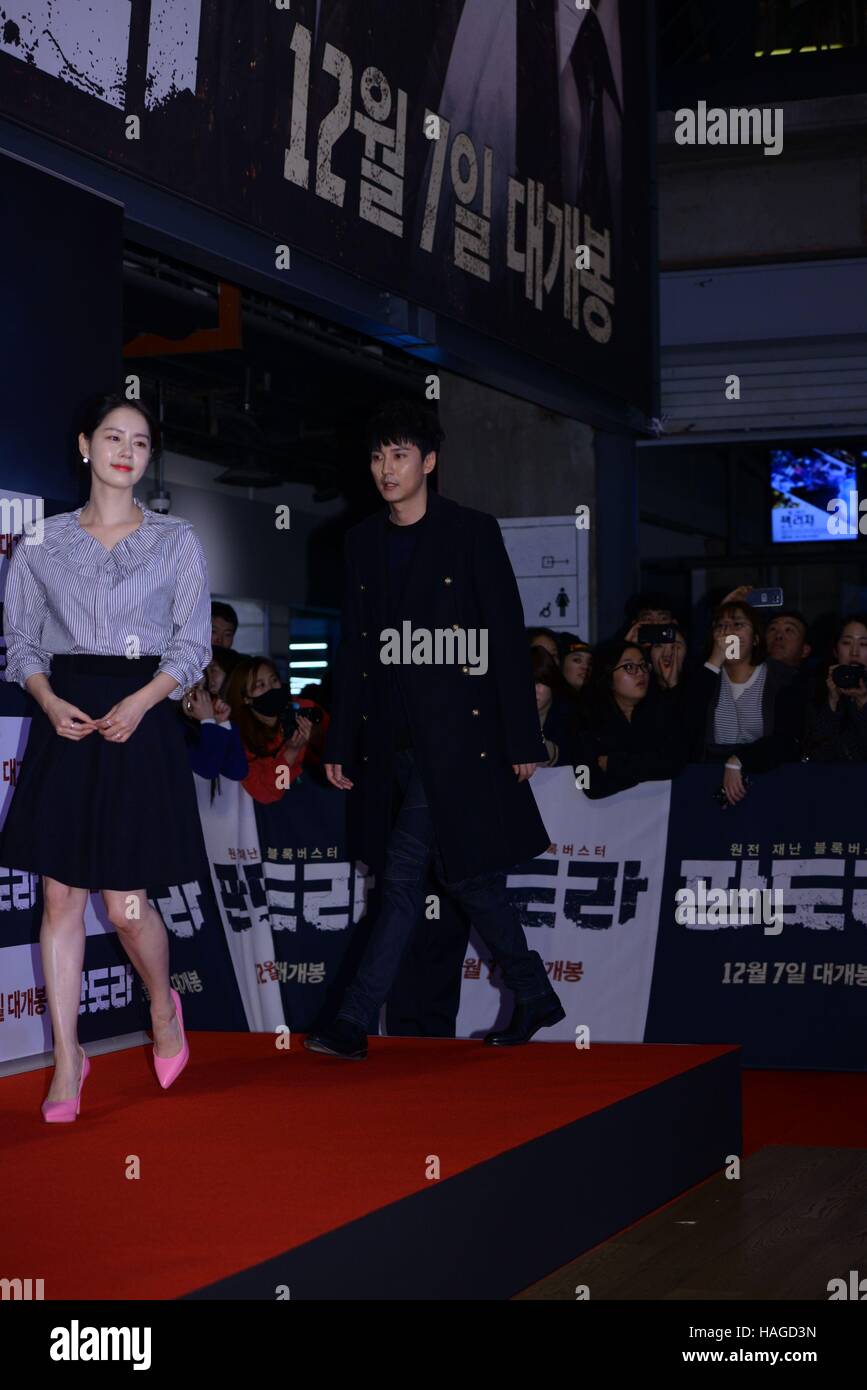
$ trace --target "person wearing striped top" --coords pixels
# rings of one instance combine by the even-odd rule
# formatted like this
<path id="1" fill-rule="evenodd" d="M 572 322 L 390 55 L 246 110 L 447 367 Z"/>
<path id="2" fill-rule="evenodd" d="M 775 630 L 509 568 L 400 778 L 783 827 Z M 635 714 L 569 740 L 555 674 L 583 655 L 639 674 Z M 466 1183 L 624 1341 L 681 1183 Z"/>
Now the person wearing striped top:
<path id="1" fill-rule="evenodd" d="M 22 538 L 11 560 L 5 592 L 6 679 L 19 683 L 34 699 L 26 748 L 0 839 L 0 864 L 41 875 L 44 907 L 39 943 L 54 1037 L 55 1072 L 42 1113 L 49 1122 L 76 1120 L 89 1063 L 78 1043 L 77 1026 L 85 948 L 84 912 L 88 891 L 101 890 L 107 915 L 149 992 L 156 1076 L 164 1089 L 177 1078 L 189 1057 L 179 997 L 170 989 L 168 940 L 162 918 L 148 899 L 149 889 L 193 880 L 208 869 L 194 784 L 176 706 L 186 689 L 197 684 L 211 658 L 211 608 L 204 550 L 189 522 L 151 511 L 132 495 L 159 444 L 159 427 L 144 405 L 113 395 L 90 405 L 77 442 L 91 478 L 87 505 L 44 520 L 42 531 Z"/>
<path id="2" fill-rule="evenodd" d="M 796 730 L 800 713 L 798 693 L 793 686 L 798 673 L 781 663 L 766 658 L 762 620 L 759 613 L 742 600 L 746 587 L 733 591 L 714 612 L 708 659 L 696 678 L 689 701 L 698 746 L 695 751 L 701 759 L 724 762 L 723 791 L 728 805 L 734 805 L 746 796 L 745 773 L 768 771 L 796 755 Z"/>

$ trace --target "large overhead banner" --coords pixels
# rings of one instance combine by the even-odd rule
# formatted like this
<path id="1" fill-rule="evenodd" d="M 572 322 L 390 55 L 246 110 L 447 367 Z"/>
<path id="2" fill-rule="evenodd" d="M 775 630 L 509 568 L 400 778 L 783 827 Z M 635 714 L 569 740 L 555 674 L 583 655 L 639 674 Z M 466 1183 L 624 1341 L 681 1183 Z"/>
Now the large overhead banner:
<path id="1" fill-rule="evenodd" d="M 651 145 L 648 6 L 634 0 L 409 0 L 62 0 L 4 0 L 0 33 L 0 111 L 89 153 L 267 233 L 289 277 L 294 247 L 556 365 L 638 409 L 649 411 L 651 365 L 649 164 Z"/>

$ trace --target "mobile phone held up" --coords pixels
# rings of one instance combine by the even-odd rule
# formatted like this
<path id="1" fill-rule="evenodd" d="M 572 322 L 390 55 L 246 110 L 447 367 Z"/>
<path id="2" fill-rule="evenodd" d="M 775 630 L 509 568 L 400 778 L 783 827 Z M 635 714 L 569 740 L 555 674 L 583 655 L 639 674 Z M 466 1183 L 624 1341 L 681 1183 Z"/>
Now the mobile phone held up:
<path id="1" fill-rule="evenodd" d="M 674 643 L 676 639 L 676 629 L 674 625 L 651 624 L 639 625 L 638 634 L 638 643 L 643 646 L 648 645 L 653 646 Z"/>
<path id="2" fill-rule="evenodd" d="M 783 603 L 783 592 L 781 588 L 759 588 L 750 590 L 745 596 L 744 602 L 751 607 L 760 609 L 782 607 Z"/>

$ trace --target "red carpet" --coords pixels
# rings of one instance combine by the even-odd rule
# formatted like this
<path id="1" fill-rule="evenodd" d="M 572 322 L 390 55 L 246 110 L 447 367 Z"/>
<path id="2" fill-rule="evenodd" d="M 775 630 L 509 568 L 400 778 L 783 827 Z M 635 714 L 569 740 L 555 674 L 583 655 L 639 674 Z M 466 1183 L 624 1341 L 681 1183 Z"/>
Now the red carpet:
<path id="1" fill-rule="evenodd" d="M 501 1052 L 468 1040 L 372 1039 L 369 1060 L 353 1064 L 307 1053 L 296 1036 L 289 1052 L 278 1051 L 270 1035 L 196 1033 L 191 1036 L 192 1062 L 170 1092 L 160 1092 L 145 1048 L 94 1057 L 78 1121 L 66 1126 L 45 1125 L 38 1111 L 49 1081 L 44 1070 L 1 1080 L 5 1120 L 0 1151 L 0 1184 L 15 1200 L 4 1204 L 1 1275 L 44 1278 L 46 1299 L 171 1298 L 211 1283 L 429 1186 L 425 1171 L 428 1155 L 439 1155 L 442 1179 L 717 1057 L 728 1049 L 710 1046 L 598 1044 L 583 1052 L 568 1044 L 539 1044 Z M 140 1179 L 125 1176 L 134 1158 L 140 1160 Z"/>
<path id="2" fill-rule="evenodd" d="M 839 1073 L 823 1072 L 744 1070 L 742 1074 L 744 1157 L 767 1144 L 867 1148 L 867 1073 Z"/>

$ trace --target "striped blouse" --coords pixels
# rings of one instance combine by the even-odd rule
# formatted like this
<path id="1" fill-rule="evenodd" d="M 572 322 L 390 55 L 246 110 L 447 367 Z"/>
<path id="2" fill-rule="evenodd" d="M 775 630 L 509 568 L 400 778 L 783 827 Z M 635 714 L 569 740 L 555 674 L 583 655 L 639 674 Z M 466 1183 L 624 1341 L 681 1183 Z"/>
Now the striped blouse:
<path id="1" fill-rule="evenodd" d="M 109 550 L 78 523 L 82 508 L 44 519 L 42 540 L 35 542 L 19 541 L 10 562 L 4 598 L 4 631 L 7 647 L 6 679 L 26 687 L 26 680 L 36 672 L 50 676 L 52 655 L 75 653 L 134 656 L 160 655 L 159 669 L 179 682 L 167 698 L 180 700 L 185 689 L 198 682 L 211 658 L 211 609 L 207 568 L 203 550 L 190 522 L 155 512 L 133 499 L 144 515 L 139 527 Z"/>

